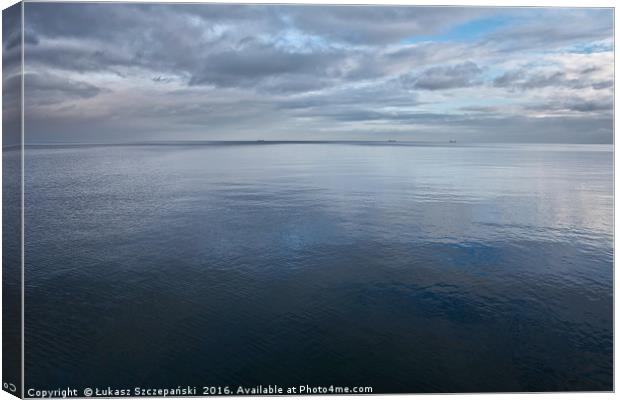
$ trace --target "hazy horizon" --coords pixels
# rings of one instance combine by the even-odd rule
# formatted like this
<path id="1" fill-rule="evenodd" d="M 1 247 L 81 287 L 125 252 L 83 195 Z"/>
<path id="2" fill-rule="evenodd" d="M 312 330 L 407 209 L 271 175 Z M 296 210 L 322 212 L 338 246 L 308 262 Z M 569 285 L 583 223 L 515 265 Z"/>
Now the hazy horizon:
<path id="1" fill-rule="evenodd" d="M 239 139 L 235 140 L 223 139 L 185 139 L 163 140 L 152 139 L 152 140 L 120 141 L 99 142 L 89 141 L 50 141 L 24 142 L 25 146 L 68 145 L 112 145 L 145 145 L 210 144 L 215 144 L 219 143 L 226 144 L 250 144 L 254 143 L 259 144 L 310 144 L 349 143 L 353 144 L 358 143 L 373 143 L 390 145 L 407 144 L 430 145 L 538 145 L 563 145 L 584 146 L 588 145 L 597 146 L 613 146 L 615 143 L 579 143 L 557 142 L 532 142 L 464 141 L 401 140 L 385 139 L 295 139 L 291 140 L 285 139 Z M 20 146 L 18 145 L 7 145 L 3 147 Z"/>
<path id="2" fill-rule="evenodd" d="M 577 8 L 255 5 L 202 4 L 26 3 L 25 8 L 25 137 L 29 143 L 54 141 L 96 143 L 174 140 L 369 140 L 540 143 L 613 143 L 613 9 Z M 20 48 L 12 35 L 5 35 L 3 46 L 7 57 L 16 56 Z M 9 88 L 22 82 L 17 71 L 3 82 Z"/>

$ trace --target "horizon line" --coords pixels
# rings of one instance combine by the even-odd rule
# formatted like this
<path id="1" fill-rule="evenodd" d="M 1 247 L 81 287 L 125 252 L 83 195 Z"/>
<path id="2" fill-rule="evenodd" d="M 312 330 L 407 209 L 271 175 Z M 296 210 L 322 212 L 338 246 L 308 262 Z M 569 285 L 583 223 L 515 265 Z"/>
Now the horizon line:
<path id="1" fill-rule="evenodd" d="M 283 139 L 242 139 L 238 140 L 222 139 L 183 139 L 179 140 L 157 140 L 105 142 L 67 142 L 61 141 L 39 142 L 23 142 L 24 146 L 98 146 L 149 145 L 181 145 L 202 144 L 206 145 L 211 144 L 327 144 L 368 143 L 394 145 L 403 144 L 420 144 L 433 145 L 442 144 L 457 145 L 468 144 L 472 145 L 479 144 L 500 144 L 565 145 L 610 145 L 614 146 L 614 142 L 540 142 L 514 141 L 462 141 L 454 139 L 437 141 L 419 140 L 409 140 L 387 139 L 378 140 L 372 139 L 303 139 L 299 140 Z M 18 144 L 10 144 L 8 145 L 2 145 L 3 149 L 18 146 Z"/>

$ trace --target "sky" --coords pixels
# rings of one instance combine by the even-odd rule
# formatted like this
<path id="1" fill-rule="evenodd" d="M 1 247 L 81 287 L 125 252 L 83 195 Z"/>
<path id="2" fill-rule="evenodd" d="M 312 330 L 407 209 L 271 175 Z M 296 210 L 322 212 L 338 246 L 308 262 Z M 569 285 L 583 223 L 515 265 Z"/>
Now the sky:
<path id="1" fill-rule="evenodd" d="M 196 4 L 25 3 L 25 126 L 27 142 L 120 142 L 154 140 L 382 140 L 501 142 L 611 143 L 613 139 L 613 13 L 611 9 L 354 6 L 300 6 Z M 2 40 L 5 53 L 19 51 L 10 34 Z M 6 86 L 15 76 L 4 77 Z"/>

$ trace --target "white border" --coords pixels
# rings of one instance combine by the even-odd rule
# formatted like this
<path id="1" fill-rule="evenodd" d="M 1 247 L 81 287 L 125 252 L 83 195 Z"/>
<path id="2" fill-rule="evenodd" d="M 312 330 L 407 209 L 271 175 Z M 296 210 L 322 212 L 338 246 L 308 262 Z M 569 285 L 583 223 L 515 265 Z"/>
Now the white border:
<path id="1" fill-rule="evenodd" d="M 422 1 L 402 0 L 297 0 L 279 1 L 259 0 L 211 0 L 207 1 L 157 0 L 133 0 L 129 2 L 142 3 L 164 2 L 169 3 L 230 3 L 245 4 L 249 3 L 272 4 L 276 3 L 299 4 L 347 4 L 406 5 L 453 6 L 506 7 L 571 7 L 584 8 L 599 7 L 614 8 L 614 22 L 616 15 L 615 2 L 611 0 L 592 0 L 588 1 L 566 0 L 506 0 L 499 2 L 495 0 L 477 0 L 473 1 L 461 0 L 426 0 Z M 462 399 L 475 399 L 481 397 L 488 399 L 504 399 L 515 400 L 531 398 L 544 399 L 573 399 L 610 399 L 615 397 L 615 393 L 588 393 L 560 392 L 558 393 L 545 393 L 471 394 L 376 395 L 370 396 L 346 396 L 346 398 L 392 399 L 396 396 L 402 398 L 412 398 L 424 400 L 452 397 L 457 396 Z M 23 76 L 25 47 L 23 31 L 24 27 L 24 7 L 22 7 L 22 95 L 21 99 L 22 175 L 21 212 L 22 228 L 21 237 L 22 255 L 22 333 L 24 326 L 24 228 L 24 117 L 24 81 Z M 616 318 L 617 300 L 615 289 L 615 283 L 619 273 L 615 267 L 617 242 L 615 231 L 618 222 L 615 210 L 620 202 L 616 193 L 618 173 L 614 150 L 614 374 L 614 388 L 618 387 L 618 374 L 615 370 L 615 361 L 618 356 L 618 348 L 615 344 L 616 334 L 618 330 L 618 319 Z M 24 340 L 22 334 L 22 394 L 24 387 Z M 615 92 L 614 86 L 614 145 L 617 130 Z M 0 0 L 0 5 L 4 9 L 16 3 L 14 0 Z M 16 398 L 5 392 L 0 390 L 0 400 L 8 400 Z M 320 396 L 310 396 L 311 399 L 334 399 L 334 396 Z M 615 62 L 615 51 L 614 54 L 614 83 L 618 66 Z M 302 396 L 278 396 L 287 399 L 298 399 Z M 614 28 L 614 44 L 618 41 L 618 33 Z M 61 0 L 65 2 L 84 2 L 76 0 Z M 246 398 L 259 398 L 264 396 L 246 396 Z M 47 0 L 29 0 L 26 2 L 38 2 Z M 109 0 L 108 2 L 125 2 L 117 0 Z M 3 217 L 0 210 L 0 224 Z M 0 17 L 0 33 L 2 24 Z M 0 245 L 0 260 L 2 250 Z M 2 71 L 0 64 L 0 76 Z"/>

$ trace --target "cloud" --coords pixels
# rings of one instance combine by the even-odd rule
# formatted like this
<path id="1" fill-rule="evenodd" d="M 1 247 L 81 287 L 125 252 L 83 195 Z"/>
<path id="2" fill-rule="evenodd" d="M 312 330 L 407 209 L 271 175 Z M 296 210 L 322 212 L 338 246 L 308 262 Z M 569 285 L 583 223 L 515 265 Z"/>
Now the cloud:
<path id="1" fill-rule="evenodd" d="M 612 109 L 613 103 L 607 99 L 603 99 L 599 100 L 575 100 L 571 101 L 566 104 L 566 108 L 569 110 L 584 112 L 601 111 L 608 111 Z"/>
<path id="2" fill-rule="evenodd" d="M 611 142 L 612 130 L 609 121 L 613 96 L 613 22 L 611 10 L 588 9 L 443 7 L 235 5 L 212 4 L 28 3 L 26 26 L 26 89 L 29 138 L 40 141 L 53 134 L 60 140 L 116 140 L 165 139 L 324 138 L 421 137 L 429 140 L 447 135 L 462 140 L 508 140 L 503 133 L 517 140 L 546 140 L 599 141 L 605 135 Z M 19 60 L 19 50 L 10 33 L 4 36 L 5 59 Z M 585 133 L 587 122 L 598 132 L 596 138 Z M 552 123 L 568 131 L 561 136 Z"/>
<path id="3" fill-rule="evenodd" d="M 568 99 L 561 99 L 556 101 L 540 104 L 533 104 L 525 107 L 530 110 L 543 111 L 547 112 L 552 111 L 562 113 L 577 111 L 582 113 L 605 112 L 609 115 L 613 108 L 613 102 L 611 98 L 588 99 L 578 98 L 572 98 Z"/>
<path id="4" fill-rule="evenodd" d="M 613 84 L 613 81 L 609 79 L 601 80 L 595 80 L 588 77 L 589 73 L 596 71 L 596 69 L 587 69 L 583 70 L 577 75 L 570 77 L 565 70 L 543 70 L 532 68 L 520 68 L 520 69 L 509 71 L 494 79 L 493 84 L 498 87 L 526 90 L 539 89 L 549 87 L 559 87 L 577 89 L 589 88 L 600 89 L 610 88 Z"/>
<path id="5" fill-rule="evenodd" d="M 189 85 L 212 84 L 220 86 L 238 86 L 255 85 L 267 78 L 306 75 L 308 80 L 329 76 L 332 72 L 332 67 L 342 59 L 342 54 L 330 52 L 320 52 L 304 53 L 284 50 L 268 43 L 259 43 L 252 41 L 238 48 L 209 54 L 204 59 L 200 68 L 193 73 L 189 81 Z"/>
<path id="6" fill-rule="evenodd" d="M 489 106 L 466 106 L 458 108 L 461 111 L 477 113 L 494 113 L 500 110 L 500 108 L 499 107 Z"/>
<path id="7" fill-rule="evenodd" d="M 490 13 L 488 9 L 481 8 L 437 7 L 419 7 L 395 6 L 389 7 L 315 6 L 291 7 L 292 20 L 301 29 L 315 35 L 339 42 L 350 43 L 360 45 L 372 45 L 392 43 L 422 35 L 430 35 L 442 32 L 454 26 Z"/>
<path id="8" fill-rule="evenodd" d="M 488 46 L 493 46 L 502 51 L 511 53 L 536 50 L 540 51 L 595 42 L 604 39 L 610 38 L 610 33 L 613 29 L 613 14 L 610 9 L 598 8 L 551 8 L 522 8 L 512 9 L 510 23 L 489 34 L 483 41 Z"/>
<path id="9" fill-rule="evenodd" d="M 3 45 L 4 51 L 9 51 L 19 46 L 21 46 L 22 42 L 22 36 L 21 31 L 16 31 L 18 32 L 13 32 L 7 36 L 4 40 L 4 44 Z M 25 44 L 34 45 L 38 44 L 38 38 L 33 32 L 26 31 L 23 35 L 23 39 Z"/>
<path id="10" fill-rule="evenodd" d="M 435 67 L 427 69 L 420 74 L 414 77 L 403 77 L 403 83 L 416 89 L 429 90 L 439 90 L 468 87 L 480 84 L 479 76 L 483 72 L 479 66 L 470 61 L 454 65 Z"/>
<path id="11" fill-rule="evenodd" d="M 25 98 L 29 105 L 43 105 L 54 104 L 91 98 L 97 95 L 103 91 L 102 89 L 86 82 L 82 82 L 51 74 L 27 73 L 24 76 L 24 89 L 29 95 Z"/>

